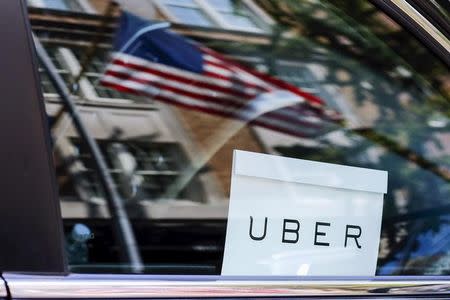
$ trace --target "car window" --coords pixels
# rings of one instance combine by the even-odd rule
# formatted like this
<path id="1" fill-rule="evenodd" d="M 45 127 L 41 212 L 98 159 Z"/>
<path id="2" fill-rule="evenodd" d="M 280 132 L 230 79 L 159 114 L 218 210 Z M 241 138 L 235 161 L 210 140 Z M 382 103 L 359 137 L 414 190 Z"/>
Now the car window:
<path id="1" fill-rule="evenodd" d="M 53 141 L 54 156 L 65 234 L 66 250 L 71 272 L 86 273 L 220 274 L 225 244 L 233 150 L 237 149 L 288 157 L 389 171 L 388 190 L 384 197 L 383 215 L 376 275 L 450 275 L 450 75 L 446 66 L 408 32 L 366 0 L 343 1 L 314 0 L 284 1 L 245 0 L 235 1 L 122 1 L 94 0 L 52 1 L 29 0 L 29 15 L 32 28 L 70 92 L 83 125 L 98 147 L 122 211 L 114 205 L 90 145 L 77 129 L 43 66 L 39 69 Z M 303 95 L 299 105 L 249 115 L 248 100 L 270 90 L 269 86 L 292 90 Z M 153 32 L 142 37 L 131 28 Z M 436 5 L 446 8 L 444 1 L 436 1 Z"/>

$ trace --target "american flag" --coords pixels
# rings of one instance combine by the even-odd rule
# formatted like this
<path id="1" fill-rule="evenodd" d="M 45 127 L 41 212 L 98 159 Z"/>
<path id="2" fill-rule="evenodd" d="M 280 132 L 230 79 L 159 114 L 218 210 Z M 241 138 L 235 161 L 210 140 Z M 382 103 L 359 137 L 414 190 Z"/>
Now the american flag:
<path id="1" fill-rule="evenodd" d="M 155 100 L 189 109 L 226 117 L 237 119 L 280 132 L 300 137 L 310 137 L 323 133 L 324 121 L 333 118 L 321 99 L 279 79 L 243 66 L 221 55 L 214 51 L 184 38 L 170 31 L 165 23 L 153 23 L 123 11 L 120 21 L 120 26 L 116 38 L 112 59 L 100 81 L 102 85 L 124 92 L 149 96 Z"/>

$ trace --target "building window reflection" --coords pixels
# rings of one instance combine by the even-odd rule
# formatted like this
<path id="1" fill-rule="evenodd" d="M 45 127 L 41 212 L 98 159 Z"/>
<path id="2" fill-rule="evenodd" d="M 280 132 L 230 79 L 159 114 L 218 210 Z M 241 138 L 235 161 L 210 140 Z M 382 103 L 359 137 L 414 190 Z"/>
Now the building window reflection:
<path id="1" fill-rule="evenodd" d="M 28 0 L 31 6 L 33 6 L 51 9 L 66 11 L 77 11 L 81 12 L 82 11 L 82 7 L 80 5 L 77 0 Z"/>
<path id="2" fill-rule="evenodd" d="M 231 30 L 249 31 L 263 33 L 268 33 L 270 30 L 271 19 L 263 11 L 259 10 L 255 4 L 249 0 L 245 1 L 218 0 L 191 0 L 187 1 L 171 0 L 161 0 L 161 3 L 172 20 L 177 23 L 200 26 L 221 28 Z"/>
<path id="3" fill-rule="evenodd" d="M 214 26 L 213 22 L 201 8 L 196 2 L 195 0 L 186 1 L 172 0 L 163 0 L 164 4 L 173 16 L 181 23 L 192 25 L 205 26 L 209 27 Z"/>
<path id="4" fill-rule="evenodd" d="M 89 50 L 85 48 L 73 48 L 72 51 L 77 60 L 78 64 L 80 65 L 80 69 L 83 69 L 83 77 L 87 79 L 95 93 L 92 100 L 98 99 L 102 101 L 109 100 L 113 102 L 122 100 L 133 101 L 139 103 L 150 103 L 152 99 L 142 96 L 122 93 L 112 89 L 103 86 L 98 83 L 100 78 L 101 77 L 105 67 L 109 60 L 109 52 L 97 50 L 96 53 L 85 62 L 85 53 Z"/>

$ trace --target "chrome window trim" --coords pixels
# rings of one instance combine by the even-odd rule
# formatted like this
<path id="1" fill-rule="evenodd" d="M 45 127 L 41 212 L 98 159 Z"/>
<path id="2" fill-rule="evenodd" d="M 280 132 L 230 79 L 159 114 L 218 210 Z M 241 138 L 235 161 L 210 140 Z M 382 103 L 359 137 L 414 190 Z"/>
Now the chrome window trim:
<path id="1" fill-rule="evenodd" d="M 386 13 L 392 19 L 411 33 L 431 51 L 448 66 L 450 66 L 450 40 L 441 32 L 423 15 L 405 0 L 368 0 L 373 4 Z"/>
<path id="2" fill-rule="evenodd" d="M 267 277 L 245 277 L 195 276 L 181 276 L 131 275 L 81 275 L 73 274 L 65 277 L 6 274 L 5 276 L 12 298 L 31 299 L 44 298 L 48 299 L 65 298 L 135 298 L 196 298 L 257 297 L 287 297 L 333 296 L 348 297 L 425 296 L 450 296 L 450 277 L 384 277 L 362 278 L 340 278 L 336 277 L 308 278 L 281 277 L 276 279 Z"/>
<path id="3" fill-rule="evenodd" d="M 422 15 L 411 5 L 407 1 L 403 0 L 391 0 L 391 2 L 399 8 L 410 17 L 424 30 L 431 36 L 449 52 L 450 52 L 450 40 Z"/>
<path id="4" fill-rule="evenodd" d="M 437 28 L 448 38 L 450 39 L 450 16 L 448 17 L 445 15 L 444 8 L 438 3 L 434 0 L 427 1 L 417 0 L 407 0 L 409 4 L 413 7 L 423 15 Z"/>

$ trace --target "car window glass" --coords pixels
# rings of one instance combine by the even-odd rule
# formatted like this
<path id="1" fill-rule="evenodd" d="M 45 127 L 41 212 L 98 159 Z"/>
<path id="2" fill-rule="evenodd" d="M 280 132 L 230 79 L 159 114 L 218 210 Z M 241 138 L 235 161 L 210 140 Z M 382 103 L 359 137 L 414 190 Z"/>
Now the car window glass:
<path id="1" fill-rule="evenodd" d="M 91 149 L 76 130 L 44 68 L 39 69 L 53 140 L 54 154 L 69 264 L 72 272 L 93 273 L 220 274 L 225 240 L 233 149 L 237 149 L 303 159 L 384 170 L 389 172 L 388 191 L 384 198 L 383 220 L 376 275 L 440 275 L 449 273 L 450 247 L 448 232 L 450 227 L 450 76 L 447 67 L 409 33 L 367 1 L 322 0 L 280 1 L 247 0 L 237 1 L 142 1 L 74 0 L 70 6 L 64 1 L 29 1 L 29 14 L 32 27 L 70 91 L 84 125 L 97 144 L 114 184 L 110 187 L 117 192 L 131 227 L 143 267 L 135 269 L 123 253 L 129 246 L 126 240 L 118 238 L 118 224 L 113 221 L 116 212 L 110 204 Z M 121 26 L 120 17 L 124 11 L 137 17 L 135 26 L 147 30 L 152 26 L 173 22 L 166 30 L 202 50 L 172 47 L 167 53 L 162 40 L 159 56 L 138 49 L 149 40 L 143 39 L 126 46 L 131 53 L 139 53 L 139 61 L 132 57 L 113 68 L 107 67 L 116 57 L 117 33 Z M 251 119 L 242 118 L 239 112 L 251 95 L 266 92 L 268 75 L 305 92 L 306 103 L 294 109 L 270 112 Z M 86 1 L 96 13 L 84 11 Z"/>

